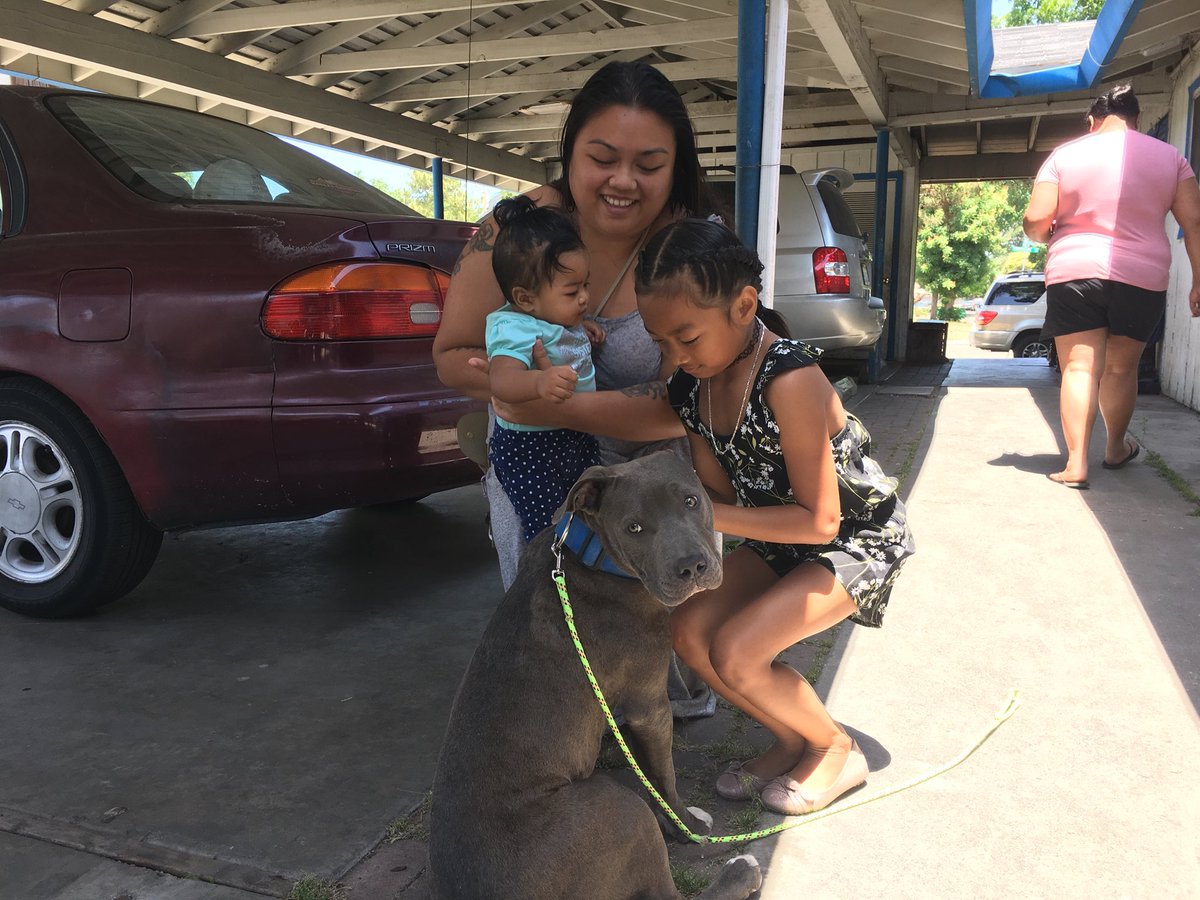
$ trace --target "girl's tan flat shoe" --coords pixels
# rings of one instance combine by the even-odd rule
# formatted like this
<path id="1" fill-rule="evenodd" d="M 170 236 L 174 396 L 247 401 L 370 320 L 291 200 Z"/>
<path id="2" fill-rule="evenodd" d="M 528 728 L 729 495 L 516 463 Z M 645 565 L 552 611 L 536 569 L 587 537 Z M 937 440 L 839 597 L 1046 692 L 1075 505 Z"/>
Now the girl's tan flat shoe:
<path id="1" fill-rule="evenodd" d="M 857 743 L 853 742 L 849 754 L 837 779 L 825 790 L 818 792 L 806 792 L 801 784 L 785 774 L 771 780 L 761 789 L 760 798 L 765 808 L 783 815 L 802 815 L 823 809 L 844 794 L 864 783 L 869 773 L 867 762 Z"/>

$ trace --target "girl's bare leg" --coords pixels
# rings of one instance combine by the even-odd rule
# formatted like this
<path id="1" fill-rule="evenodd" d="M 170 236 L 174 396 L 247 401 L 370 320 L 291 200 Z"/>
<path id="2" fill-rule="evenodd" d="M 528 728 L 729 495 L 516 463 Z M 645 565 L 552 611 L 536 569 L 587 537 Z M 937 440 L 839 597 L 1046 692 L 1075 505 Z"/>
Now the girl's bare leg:
<path id="1" fill-rule="evenodd" d="M 719 588 L 693 596 L 672 613 L 671 621 L 675 651 L 716 693 L 745 712 L 769 730 L 775 738 L 775 743 L 762 754 L 747 764 L 745 770 L 760 777 L 771 778 L 791 770 L 801 758 L 806 743 L 802 736 L 758 707 L 749 699 L 723 681 L 712 666 L 711 649 L 715 635 L 729 619 L 779 580 L 775 573 L 754 553 L 746 549 L 738 549 L 725 558 L 723 582 Z"/>
<path id="2" fill-rule="evenodd" d="M 797 671 L 775 659 L 779 652 L 803 639 L 832 627 L 856 611 L 854 602 L 829 569 L 817 563 L 806 563 L 770 586 L 732 613 L 718 629 L 711 643 L 710 658 L 719 681 L 769 719 L 806 741 L 804 753 L 789 770 L 790 777 L 816 792 L 830 786 L 842 771 L 852 740 L 831 717 L 811 685 Z"/>

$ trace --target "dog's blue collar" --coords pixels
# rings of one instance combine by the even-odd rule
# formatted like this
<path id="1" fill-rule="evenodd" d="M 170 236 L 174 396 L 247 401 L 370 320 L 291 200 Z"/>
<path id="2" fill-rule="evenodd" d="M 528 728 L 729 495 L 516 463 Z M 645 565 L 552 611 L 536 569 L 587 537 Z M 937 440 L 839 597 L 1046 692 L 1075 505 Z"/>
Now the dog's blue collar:
<path id="1" fill-rule="evenodd" d="M 570 550 L 580 563 L 594 570 L 631 579 L 637 578 L 615 563 L 605 550 L 598 535 L 582 520 L 576 520 L 573 514 L 568 514 L 561 519 L 555 528 L 556 539 L 554 543 L 555 553 L 560 553 L 562 547 Z"/>

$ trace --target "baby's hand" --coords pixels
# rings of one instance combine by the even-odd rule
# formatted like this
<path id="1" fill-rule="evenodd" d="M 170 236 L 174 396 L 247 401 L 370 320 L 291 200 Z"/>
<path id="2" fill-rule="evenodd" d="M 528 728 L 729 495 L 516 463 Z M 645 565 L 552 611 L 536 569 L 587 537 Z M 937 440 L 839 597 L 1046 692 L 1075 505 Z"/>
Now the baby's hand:
<path id="1" fill-rule="evenodd" d="M 593 320 L 584 320 L 583 326 L 587 334 L 592 345 L 597 345 L 601 344 L 605 341 L 606 335 L 603 327 Z"/>
<path id="2" fill-rule="evenodd" d="M 538 394 L 542 399 L 554 402 L 561 402 L 571 397 L 575 390 L 578 378 L 571 366 L 556 366 L 538 373 Z"/>

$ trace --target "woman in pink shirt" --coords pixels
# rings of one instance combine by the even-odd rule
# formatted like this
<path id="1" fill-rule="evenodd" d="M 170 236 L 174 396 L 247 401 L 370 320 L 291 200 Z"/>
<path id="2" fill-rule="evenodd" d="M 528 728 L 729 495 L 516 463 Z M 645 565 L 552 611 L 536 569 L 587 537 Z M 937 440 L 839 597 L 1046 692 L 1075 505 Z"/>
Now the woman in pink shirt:
<path id="1" fill-rule="evenodd" d="M 1170 210 L 1182 228 L 1193 275 L 1188 300 L 1192 316 L 1200 316 L 1200 189 L 1188 162 L 1170 145 L 1137 131 L 1139 104 L 1128 84 L 1111 89 L 1094 102 L 1087 117 L 1088 134 L 1058 147 L 1039 171 L 1024 219 L 1024 231 L 1032 240 L 1049 243 L 1046 273 L 1048 310 L 1043 333 L 1054 338 L 1063 369 L 1059 409 L 1068 456 L 1065 468 L 1046 477 L 1076 490 L 1088 488 L 1088 445 L 1098 408 L 1108 433 L 1103 468 L 1117 469 L 1137 456 L 1141 448 L 1127 433 L 1137 394 L 1137 367 L 1145 345 L 1163 316 L 1171 255 L 1163 220 Z"/>

